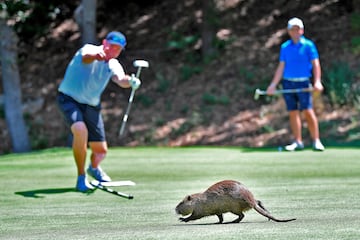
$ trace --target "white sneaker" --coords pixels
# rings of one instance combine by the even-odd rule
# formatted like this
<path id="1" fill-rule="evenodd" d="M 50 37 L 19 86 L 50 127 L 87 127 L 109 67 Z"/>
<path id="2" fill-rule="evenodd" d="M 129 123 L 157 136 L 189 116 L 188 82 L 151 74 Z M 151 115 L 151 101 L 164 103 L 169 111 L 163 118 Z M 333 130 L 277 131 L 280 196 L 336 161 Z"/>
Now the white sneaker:
<path id="1" fill-rule="evenodd" d="M 324 151 L 325 149 L 325 148 L 321 142 L 320 140 L 317 140 L 313 142 L 313 150 L 318 151 Z"/>
<path id="2" fill-rule="evenodd" d="M 303 143 L 302 143 L 295 141 L 294 142 L 288 145 L 287 145 L 284 147 L 286 151 L 304 150 L 302 149 L 304 149 L 304 147 Z"/>
<path id="3" fill-rule="evenodd" d="M 110 182 L 111 180 L 111 178 L 105 173 L 99 165 L 97 168 L 92 168 L 91 165 L 90 165 L 87 170 L 87 173 L 95 179 L 99 181 L 100 182 Z"/>
<path id="4" fill-rule="evenodd" d="M 80 192 L 84 192 L 93 191 L 94 189 L 94 187 L 89 183 L 88 182 L 85 174 L 83 175 L 78 176 L 76 186 L 76 190 Z"/>

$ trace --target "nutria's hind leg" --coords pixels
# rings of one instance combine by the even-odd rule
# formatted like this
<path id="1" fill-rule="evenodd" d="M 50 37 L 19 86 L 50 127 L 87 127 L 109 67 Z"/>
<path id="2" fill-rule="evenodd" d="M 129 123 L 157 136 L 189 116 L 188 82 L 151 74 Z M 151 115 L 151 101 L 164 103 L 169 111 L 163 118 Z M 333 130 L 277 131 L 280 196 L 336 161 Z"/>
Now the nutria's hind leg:
<path id="1" fill-rule="evenodd" d="M 218 214 L 217 216 L 219 220 L 218 224 L 219 222 L 219 224 L 223 223 L 223 215 L 222 214 Z"/>
<path id="2" fill-rule="evenodd" d="M 264 210 L 267 214 L 271 215 L 271 214 L 263 205 L 261 201 L 257 200 L 257 203 L 260 208 Z M 269 221 L 272 219 L 268 218 L 268 222 Z"/>
<path id="3" fill-rule="evenodd" d="M 240 216 L 239 217 L 230 223 L 238 223 L 244 218 L 244 214 L 242 213 L 236 215 Z"/>
<path id="4" fill-rule="evenodd" d="M 257 203 L 261 208 L 269 214 L 271 213 L 263 206 L 262 202 L 258 200 Z"/>

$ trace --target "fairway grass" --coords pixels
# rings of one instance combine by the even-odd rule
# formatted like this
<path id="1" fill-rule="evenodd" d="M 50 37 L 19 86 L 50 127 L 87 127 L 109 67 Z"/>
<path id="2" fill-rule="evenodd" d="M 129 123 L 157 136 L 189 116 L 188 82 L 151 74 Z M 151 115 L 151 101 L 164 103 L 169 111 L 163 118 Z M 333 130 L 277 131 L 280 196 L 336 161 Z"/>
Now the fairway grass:
<path id="1" fill-rule="evenodd" d="M 134 186 L 112 187 L 116 190 L 134 195 L 133 201 L 98 190 L 90 194 L 75 192 L 76 170 L 70 149 L 52 149 L 26 154 L 13 154 L 0 156 L 0 175 L 2 182 L 0 189 L 0 239 L 177 239 L 274 239 L 278 240 L 319 239 L 360 239 L 360 150 L 353 148 L 330 148 L 323 152 L 316 152 L 309 150 L 298 152 L 278 152 L 274 149 L 246 149 L 231 147 L 204 147 L 172 148 L 141 147 L 137 148 L 111 148 L 102 166 L 114 180 L 132 180 L 138 184 Z M 233 179 L 244 183 L 276 218 L 297 218 L 296 222 L 276 223 L 268 220 L 253 210 L 246 212 L 245 217 L 240 224 L 214 224 L 219 220 L 214 216 L 187 223 L 181 223 L 174 211 L 175 206 L 188 194 L 205 191 L 211 184 L 224 179 Z M 237 216 L 227 213 L 224 218 L 225 222 L 234 220 Z"/>

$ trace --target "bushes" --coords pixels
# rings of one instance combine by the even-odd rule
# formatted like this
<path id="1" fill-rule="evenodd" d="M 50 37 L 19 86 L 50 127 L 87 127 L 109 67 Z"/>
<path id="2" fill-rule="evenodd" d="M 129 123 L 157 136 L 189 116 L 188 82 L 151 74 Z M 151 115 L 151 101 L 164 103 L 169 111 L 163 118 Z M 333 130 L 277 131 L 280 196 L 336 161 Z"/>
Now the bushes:
<path id="1" fill-rule="evenodd" d="M 348 104 L 351 105 L 355 105 L 359 103 L 360 95 L 360 88 L 359 83 L 355 83 L 355 78 L 359 72 L 355 72 L 349 67 L 348 63 L 342 62 L 334 62 L 327 71 L 324 71 L 324 80 L 325 92 L 329 98 L 332 105 L 337 106 L 343 106 Z"/>

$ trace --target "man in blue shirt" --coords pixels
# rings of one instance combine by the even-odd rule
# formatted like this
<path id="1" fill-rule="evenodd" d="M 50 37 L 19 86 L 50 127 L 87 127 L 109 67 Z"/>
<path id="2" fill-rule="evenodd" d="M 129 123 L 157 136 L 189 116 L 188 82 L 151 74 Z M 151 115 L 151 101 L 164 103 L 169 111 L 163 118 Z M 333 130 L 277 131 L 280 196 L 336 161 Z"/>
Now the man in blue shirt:
<path id="1" fill-rule="evenodd" d="M 283 89 L 298 89 L 311 87 L 310 77 L 313 77 L 313 87 L 314 91 L 323 91 L 323 86 L 321 82 L 321 69 L 318 52 L 314 43 L 303 36 L 304 32 L 304 26 L 302 20 L 298 18 L 293 18 L 288 21 L 287 31 L 291 39 L 288 40 L 281 45 L 279 63 L 272 80 L 267 89 L 269 95 L 273 94 L 277 85 L 281 82 Z M 304 148 L 302 137 L 302 127 L 300 111 L 304 113 L 313 142 L 313 149 L 319 151 L 324 151 L 324 147 L 320 140 L 319 133 L 318 121 L 312 106 L 312 96 L 311 92 L 300 92 L 296 93 L 289 93 L 283 94 L 287 109 L 289 113 L 290 125 L 294 138 L 294 142 L 284 147 L 288 151 L 300 150 Z"/>
<path id="2" fill-rule="evenodd" d="M 72 147 L 78 175 L 76 189 L 81 192 L 86 192 L 93 189 L 86 178 L 85 167 L 88 144 L 92 152 L 90 157 L 91 163 L 87 169 L 87 173 L 98 181 L 111 181 L 111 178 L 100 168 L 100 163 L 105 157 L 108 149 L 105 134 L 104 125 L 101 113 L 100 97 L 110 79 L 121 87 L 137 89 L 141 84 L 140 80 L 132 76 L 126 75 L 122 67 L 116 58 L 120 55 L 126 44 L 126 38 L 122 33 L 113 31 L 108 34 L 100 46 L 87 44 L 77 51 L 67 67 L 64 78 L 59 87 L 57 100 L 59 107 L 70 126 L 73 137 Z"/>

